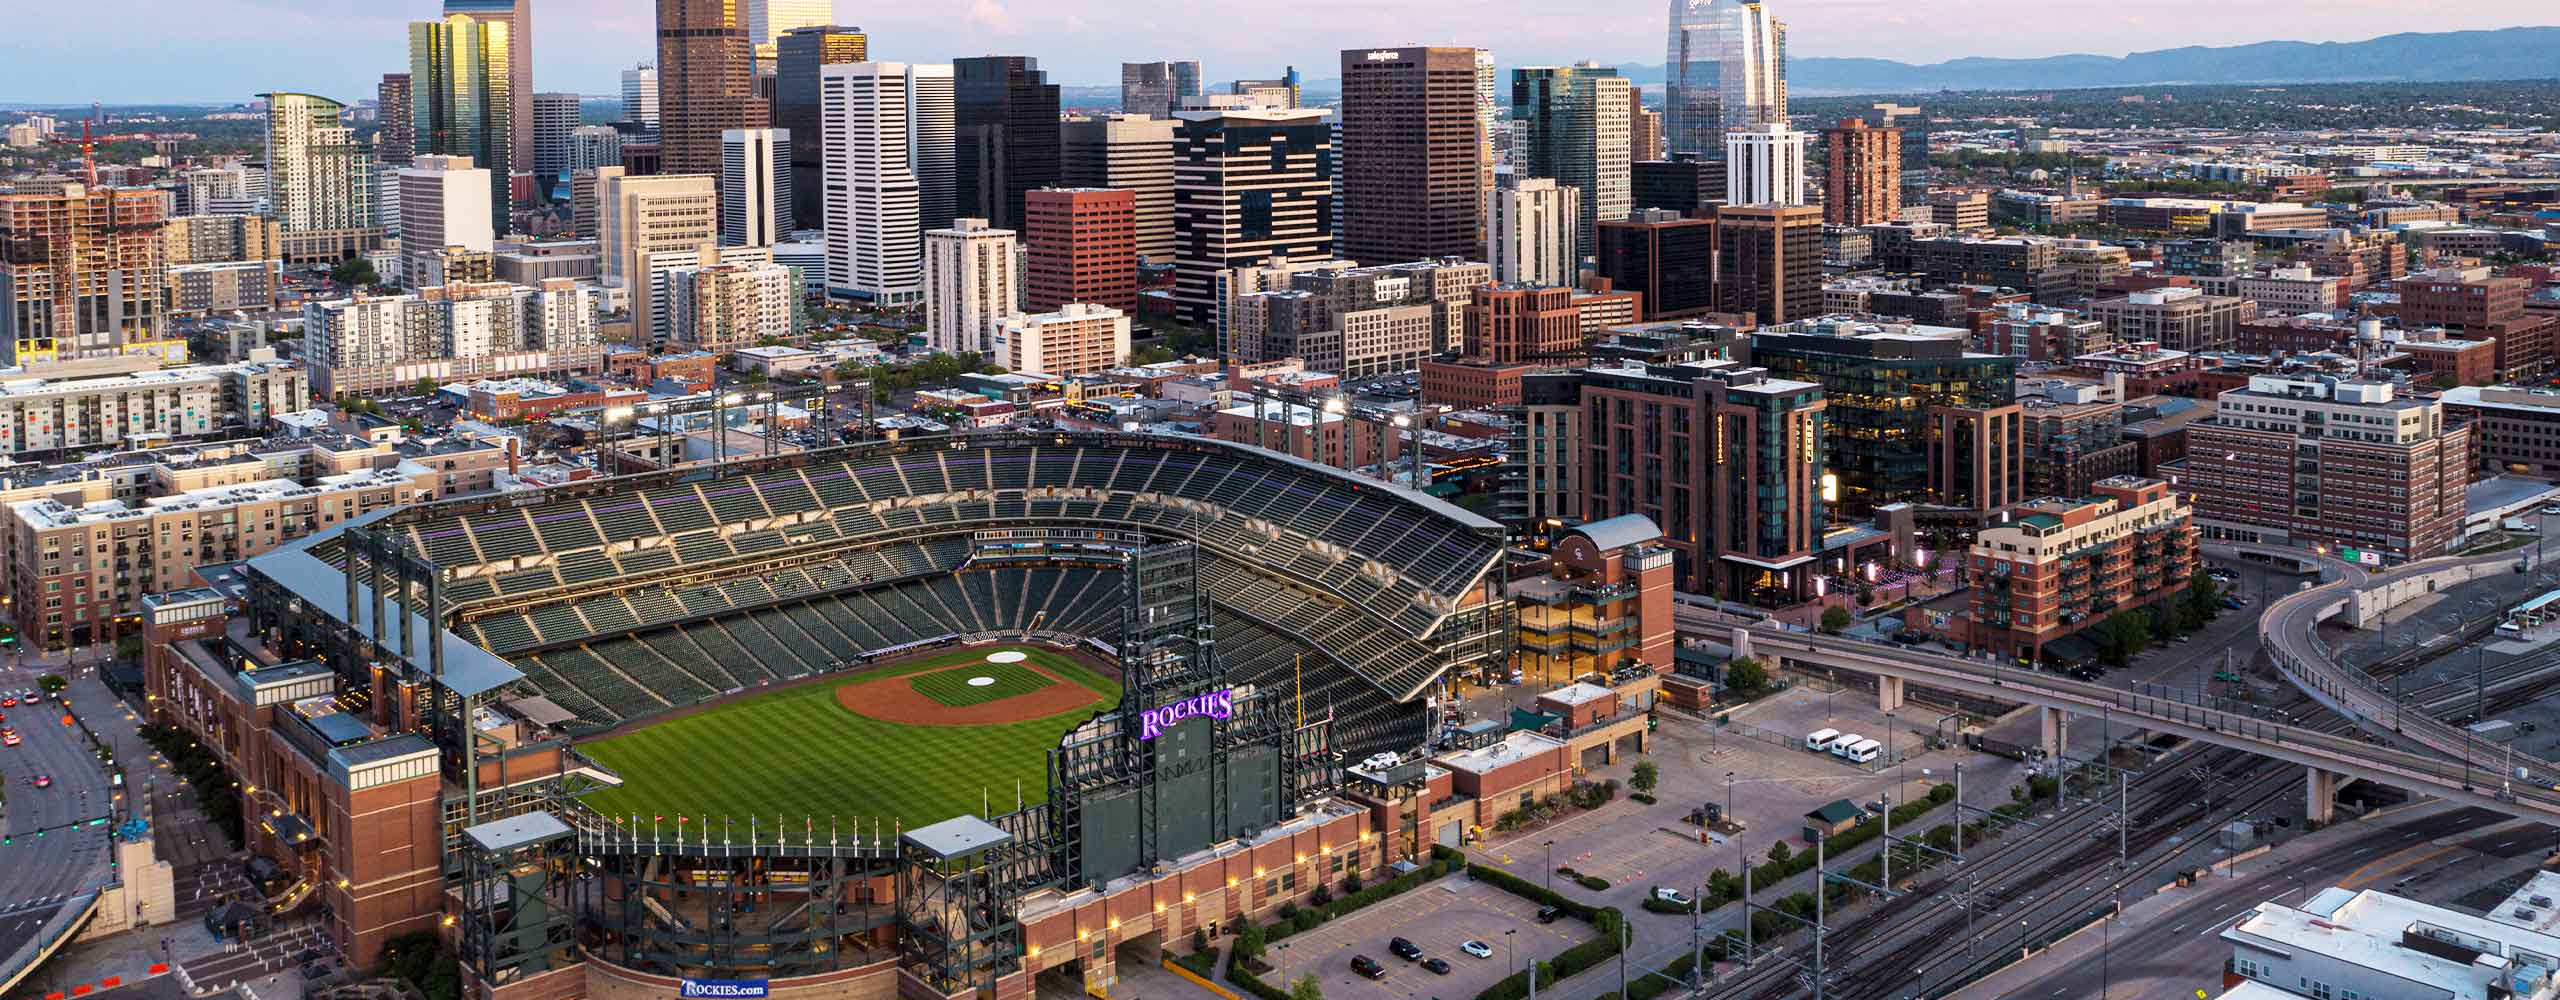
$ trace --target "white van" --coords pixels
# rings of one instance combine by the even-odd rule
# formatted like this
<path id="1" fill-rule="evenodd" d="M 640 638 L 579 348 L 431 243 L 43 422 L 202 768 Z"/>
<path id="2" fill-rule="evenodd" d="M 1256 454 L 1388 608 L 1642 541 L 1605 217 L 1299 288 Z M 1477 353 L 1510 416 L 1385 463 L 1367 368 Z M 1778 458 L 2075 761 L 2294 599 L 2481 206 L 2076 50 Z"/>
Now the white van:
<path id="1" fill-rule="evenodd" d="M 1841 735 L 1839 729 L 1825 728 L 1809 733 L 1804 739 L 1804 749 L 1813 752 L 1826 752 L 1830 750 Z"/>
<path id="2" fill-rule="evenodd" d="M 1852 733 L 1838 736 L 1828 748 L 1829 752 L 1836 756 L 1847 757 L 1846 751 L 1855 745 L 1866 740 L 1862 735 Z"/>
<path id="3" fill-rule="evenodd" d="M 1881 742 L 1871 739 L 1862 739 L 1840 751 L 1834 751 L 1849 762 L 1862 764 L 1874 761 L 1881 753 L 1883 748 Z"/>

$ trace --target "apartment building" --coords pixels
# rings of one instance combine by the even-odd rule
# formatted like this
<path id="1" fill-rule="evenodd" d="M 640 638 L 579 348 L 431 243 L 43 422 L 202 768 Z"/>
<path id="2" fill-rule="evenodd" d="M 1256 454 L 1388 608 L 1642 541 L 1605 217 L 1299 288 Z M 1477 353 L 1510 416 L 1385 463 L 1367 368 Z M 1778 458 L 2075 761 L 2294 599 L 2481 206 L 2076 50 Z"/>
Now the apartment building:
<path id="1" fill-rule="evenodd" d="M 2215 417 L 2190 425 L 2186 471 L 2172 480 L 2194 497 L 2198 523 L 2208 538 L 2279 544 L 2321 544 L 2380 554 L 2397 561 L 2443 554 L 2461 539 L 2475 430 L 2447 421 L 2443 402 L 2404 397 L 2384 383 L 2253 375 L 2247 387 L 2220 393 Z"/>
<path id="2" fill-rule="evenodd" d="M 444 382 L 501 376 L 590 373 L 601 369 L 604 351 L 596 320 L 596 286 L 567 279 L 548 279 L 537 288 L 497 282 L 437 286 L 398 296 L 375 296 L 307 303 L 304 309 L 304 341 L 314 392 L 329 396 L 410 386 L 423 379 Z"/>
<path id="3" fill-rule="evenodd" d="M 2086 498 L 2047 498 L 2022 505 L 2012 523 L 1980 532 L 1967 553 L 1966 575 L 1972 585 L 1970 605 L 1949 636 L 1962 648 L 2030 663 L 2043 660 L 2055 643 L 2093 627 L 2115 613 L 2158 603 L 2179 594 L 2197 569 L 2194 509 L 2164 481 L 2121 475 L 2095 482 Z"/>

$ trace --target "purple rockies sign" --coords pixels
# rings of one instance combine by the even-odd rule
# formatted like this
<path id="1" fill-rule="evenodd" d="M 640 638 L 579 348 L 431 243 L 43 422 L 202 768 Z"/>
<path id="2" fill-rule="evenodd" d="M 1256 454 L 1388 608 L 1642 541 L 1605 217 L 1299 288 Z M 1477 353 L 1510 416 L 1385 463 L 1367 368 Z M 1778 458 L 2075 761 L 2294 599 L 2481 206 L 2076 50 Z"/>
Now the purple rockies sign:
<path id="1" fill-rule="evenodd" d="M 1233 688 L 1224 688 L 1158 707 L 1144 710 L 1141 715 L 1141 740 L 1151 740 L 1166 728 L 1183 719 L 1201 716 L 1222 719 L 1231 717 L 1233 710 Z"/>

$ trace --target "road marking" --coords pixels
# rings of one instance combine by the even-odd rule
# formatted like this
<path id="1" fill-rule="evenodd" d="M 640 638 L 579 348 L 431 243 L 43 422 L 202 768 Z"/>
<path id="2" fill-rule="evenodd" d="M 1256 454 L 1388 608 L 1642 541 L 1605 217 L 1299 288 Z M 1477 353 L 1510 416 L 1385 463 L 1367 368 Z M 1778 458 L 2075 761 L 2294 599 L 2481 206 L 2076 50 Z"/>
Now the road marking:
<path id="1" fill-rule="evenodd" d="M 2390 860 L 2388 857 L 2375 861 L 2358 870 L 2339 882 L 2338 888 L 2358 888 L 2362 884 L 2381 879 L 2408 869 L 2452 849 L 2448 847 L 2437 847 L 2417 857 L 2375 874 L 2369 880 L 2363 878 L 2363 873 L 2366 869 Z M 2393 858 L 2415 847 L 2394 853 Z"/>

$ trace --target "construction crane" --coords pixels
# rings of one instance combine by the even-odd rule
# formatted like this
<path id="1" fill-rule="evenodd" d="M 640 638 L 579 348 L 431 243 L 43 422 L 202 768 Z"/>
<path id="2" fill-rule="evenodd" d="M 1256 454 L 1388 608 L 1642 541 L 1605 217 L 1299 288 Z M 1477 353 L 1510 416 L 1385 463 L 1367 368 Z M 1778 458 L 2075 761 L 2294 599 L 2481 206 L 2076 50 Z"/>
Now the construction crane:
<path id="1" fill-rule="evenodd" d="M 150 133 L 93 135 L 91 120 L 81 122 L 81 134 L 77 139 L 66 136 L 49 137 L 48 141 L 57 144 L 78 146 L 83 160 L 87 185 L 94 189 L 97 185 L 97 171 L 94 155 L 96 146 L 100 143 L 134 140 L 148 141 L 157 137 Z"/>

